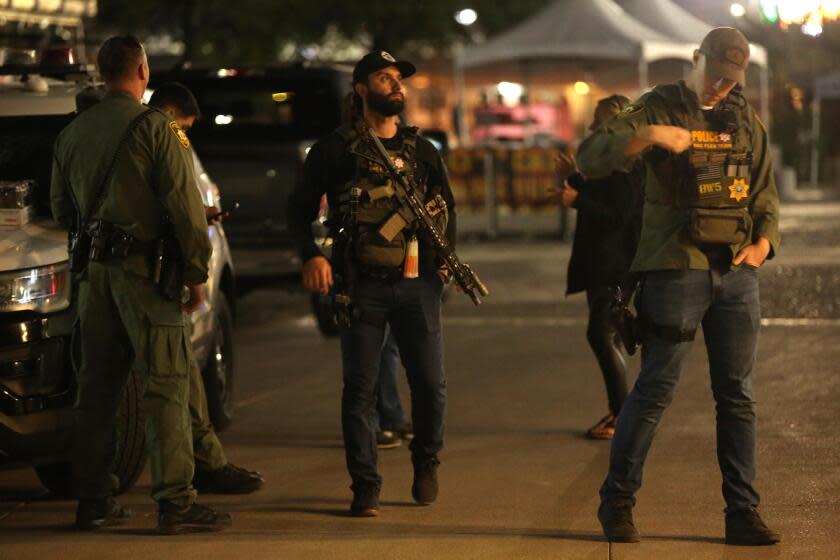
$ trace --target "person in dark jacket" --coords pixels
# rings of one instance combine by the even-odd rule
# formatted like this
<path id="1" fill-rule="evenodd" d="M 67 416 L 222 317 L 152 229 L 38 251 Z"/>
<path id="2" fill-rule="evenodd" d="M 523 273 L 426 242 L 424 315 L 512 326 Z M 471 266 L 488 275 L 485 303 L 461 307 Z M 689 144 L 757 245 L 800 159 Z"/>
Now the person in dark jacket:
<path id="1" fill-rule="evenodd" d="M 635 283 L 629 271 L 639 239 L 643 200 L 641 174 L 617 172 L 600 179 L 588 180 L 579 173 L 572 158 L 562 156 L 558 164 L 561 181 L 559 195 L 562 206 L 577 208 L 577 221 L 567 278 L 567 295 L 586 291 L 589 313 L 587 339 L 596 357 L 603 375 L 607 390 L 609 413 L 586 432 L 587 437 L 598 439 L 611 439 L 614 432 L 616 419 L 627 392 L 627 372 L 626 353 L 611 319 L 611 305 L 618 287 L 625 298 L 630 296 Z M 594 130 L 629 104 L 629 99 L 618 94 L 598 101 L 590 130 Z"/>

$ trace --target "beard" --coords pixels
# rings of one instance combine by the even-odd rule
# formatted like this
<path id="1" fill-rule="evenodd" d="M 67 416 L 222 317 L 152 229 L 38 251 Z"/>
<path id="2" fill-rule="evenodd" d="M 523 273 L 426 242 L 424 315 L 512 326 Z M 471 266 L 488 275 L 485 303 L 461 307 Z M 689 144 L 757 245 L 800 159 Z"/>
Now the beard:
<path id="1" fill-rule="evenodd" d="M 404 109 L 405 104 L 403 96 L 397 99 L 384 95 L 369 91 L 366 97 L 367 105 L 369 109 L 387 117 L 399 115 Z"/>

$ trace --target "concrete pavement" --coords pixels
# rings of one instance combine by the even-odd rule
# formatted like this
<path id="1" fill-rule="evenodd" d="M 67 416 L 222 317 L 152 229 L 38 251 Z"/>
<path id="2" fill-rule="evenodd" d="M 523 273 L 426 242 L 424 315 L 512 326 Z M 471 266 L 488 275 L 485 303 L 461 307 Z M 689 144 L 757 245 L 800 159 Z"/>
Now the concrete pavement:
<path id="1" fill-rule="evenodd" d="M 136 517 L 125 527 L 93 535 L 70 532 L 74 503 L 47 499 L 30 470 L 0 472 L 0 559 L 187 558 L 400 558 L 561 559 L 688 558 L 695 559 L 836 558 L 840 542 L 836 528 L 840 519 L 840 437 L 833 431 L 840 394 L 838 327 L 840 319 L 831 289 L 809 290 L 805 279 L 785 280 L 787 271 L 815 265 L 836 274 L 830 251 L 838 223 L 835 216 L 809 235 L 790 234 L 786 252 L 812 261 L 786 264 L 781 257 L 761 272 L 764 295 L 795 282 L 802 306 L 783 305 L 782 299 L 763 311 L 768 323 L 762 332 L 755 382 L 759 419 L 759 487 L 764 518 L 784 536 L 781 546 L 755 549 L 723 546 L 723 505 L 714 450 L 714 413 L 702 340 L 696 340 L 673 405 L 666 414 L 650 455 L 635 514 L 644 541 L 636 545 L 610 545 L 603 540 L 595 513 L 609 454 L 608 443 L 585 440 L 581 433 L 607 410 L 603 385 L 584 336 L 584 297 L 563 298 L 568 247 L 549 242 L 466 244 L 460 250 L 493 292 L 478 310 L 465 297 L 454 292 L 444 311 L 449 398 L 446 450 L 442 454 L 440 502 L 428 507 L 416 507 L 410 498 L 411 470 L 406 447 L 380 453 L 384 481 L 381 518 L 355 519 L 346 516 L 350 495 L 343 460 L 339 419 L 340 377 L 337 341 L 320 338 L 307 314 L 307 297 L 289 285 L 257 289 L 242 297 L 237 331 L 238 405 L 234 426 L 221 437 L 232 462 L 264 472 L 267 487 L 252 496 L 201 498 L 204 502 L 233 512 L 234 528 L 222 534 L 172 537 L 150 537 L 155 520 L 147 479 L 120 500 L 134 508 Z M 816 318 L 798 311 L 821 308 Z"/>

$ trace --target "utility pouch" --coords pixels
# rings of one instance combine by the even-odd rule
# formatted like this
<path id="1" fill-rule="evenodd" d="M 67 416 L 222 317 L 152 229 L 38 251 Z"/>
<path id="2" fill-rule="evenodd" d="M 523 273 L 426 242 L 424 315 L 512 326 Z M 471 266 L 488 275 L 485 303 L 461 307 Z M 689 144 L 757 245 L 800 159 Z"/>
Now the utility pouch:
<path id="1" fill-rule="evenodd" d="M 741 244 L 746 241 L 748 232 L 748 214 L 746 208 L 692 208 L 690 212 L 688 231 L 690 239 L 697 244 Z"/>
<path id="2" fill-rule="evenodd" d="M 354 246 L 356 258 L 364 264 L 387 268 L 401 267 L 405 259 L 407 244 L 406 236 L 402 233 L 397 234 L 392 240 L 386 241 L 377 230 L 360 230 L 354 238 Z"/>
<path id="3" fill-rule="evenodd" d="M 184 286 L 183 275 L 184 264 L 180 247 L 175 238 L 171 237 L 164 237 L 157 240 L 154 246 L 154 250 L 151 256 L 150 271 L 150 280 L 158 286 L 159 293 L 169 300 L 181 301 Z"/>
<path id="4" fill-rule="evenodd" d="M 69 268 L 72 274 L 77 274 L 83 271 L 87 266 L 91 248 L 91 238 L 85 231 L 71 231 L 68 236 L 68 242 Z"/>

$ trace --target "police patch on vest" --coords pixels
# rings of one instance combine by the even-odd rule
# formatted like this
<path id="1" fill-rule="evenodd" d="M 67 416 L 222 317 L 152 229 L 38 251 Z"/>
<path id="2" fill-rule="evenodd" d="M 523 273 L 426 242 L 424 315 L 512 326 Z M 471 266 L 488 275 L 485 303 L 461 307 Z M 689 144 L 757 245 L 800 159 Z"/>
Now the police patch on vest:
<path id="1" fill-rule="evenodd" d="M 178 140 L 186 149 L 190 149 L 190 142 L 185 132 L 180 127 L 176 121 L 169 121 L 169 127 L 175 135 Z"/>
<path id="2" fill-rule="evenodd" d="M 640 103 L 633 103 L 625 107 L 621 112 L 617 113 L 619 118 L 625 118 L 633 116 L 645 110 L 645 106 Z"/>
<path id="3" fill-rule="evenodd" d="M 731 150 L 733 147 L 732 134 L 706 130 L 691 130 L 692 147 L 701 150 Z"/>
<path id="4" fill-rule="evenodd" d="M 744 198 L 748 197 L 749 193 L 749 186 L 744 179 L 738 178 L 740 179 L 735 179 L 733 183 L 728 187 L 730 192 L 729 198 L 739 202 Z"/>

